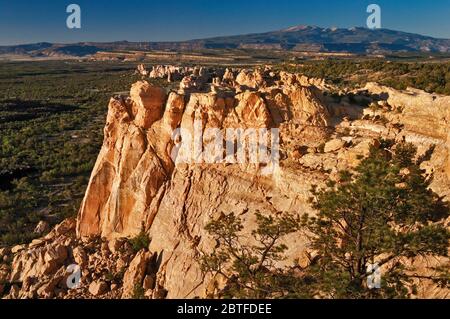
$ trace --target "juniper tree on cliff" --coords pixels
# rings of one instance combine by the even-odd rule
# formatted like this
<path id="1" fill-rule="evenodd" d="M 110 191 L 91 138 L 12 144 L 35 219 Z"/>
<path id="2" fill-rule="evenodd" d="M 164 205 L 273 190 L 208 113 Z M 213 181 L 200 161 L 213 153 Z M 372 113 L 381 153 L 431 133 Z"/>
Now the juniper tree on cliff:
<path id="1" fill-rule="evenodd" d="M 244 244 L 240 233 L 243 229 L 241 218 L 232 213 L 209 223 L 206 228 L 210 235 L 216 240 L 218 245 L 213 253 L 203 255 L 200 261 L 203 272 L 214 277 L 221 276 L 226 280 L 226 287 L 216 295 L 208 297 L 231 298 L 241 298 L 260 299 L 298 297 L 306 298 L 310 297 L 308 289 L 302 290 L 305 286 L 304 278 L 298 275 L 294 268 L 277 266 L 277 263 L 285 259 L 284 254 L 288 247 L 282 241 L 285 236 L 296 232 L 301 228 L 300 217 L 285 213 L 274 216 L 267 216 L 260 213 L 256 214 L 257 228 L 251 232 L 254 244 Z"/>
<path id="2" fill-rule="evenodd" d="M 216 251 L 201 258 L 203 272 L 225 277 L 227 282 L 225 289 L 219 293 L 219 297 L 262 298 L 307 298 L 312 297 L 335 298 L 408 298 L 414 291 L 414 280 L 429 280 L 440 286 L 449 286 L 448 267 L 438 267 L 430 274 L 416 274 L 408 269 L 407 260 L 419 257 L 447 257 L 449 234 L 444 221 L 450 216 L 448 206 L 429 188 L 431 178 L 425 178 L 420 166 L 432 153 L 432 149 L 423 156 L 416 159 L 417 149 L 412 145 L 403 143 L 396 146 L 391 141 L 381 141 L 380 147 L 371 149 L 370 154 L 353 172 L 342 172 L 339 184 L 330 182 L 326 189 L 313 189 L 312 205 L 318 212 L 315 217 L 303 216 L 301 223 L 295 216 L 287 214 L 271 217 L 257 214 L 257 228 L 252 234 L 257 244 L 252 246 L 242 244 L 240 236 L 243 226 L 239 218 L 231 214 L 209 224 L 206 230 L 219 242 Z M 284 236 L 302 230 L 310 240 L 310 248 L 316 252 L 309 267 L 276 268 L 275 263 L 283 259 L 287 246 L 279 242 Z M 377 265 L 382 269 L 380 289 L 369 289 L 367 279 L 375 273 L 368 267 Z"/>
<path id="3" fill-rule="evenodd" d="M 315 189 L 312 204 L 318 212 L 318 216 L 311 218 L 305 216 L 305 224 L 311 240 L 311 248 L 319 254 L 307 272 L 309 276 L 314 279 L 314 291 L 323 297 L 340 298 L 404 298 L 414 292 L 413 279 L 431 280 L 440 285 L 448 285 L 448 276 L 444 274 L 419 276 L 408 270 L 406 261 L 416 257 L 447 256 L 448 251 L 449 235 L 445 222 L 449 215 L 449 209 L 429 187 L 431 178 L 426 179 L 419 165 L 432 153 L 431 151 L 417 159 L 417 150 L 413 145 L 404 143 L 394 146 L 394 142 L 382 141 L 380 147 L 371 149 L 369 157 L 363 160 L 354 172 L 342 172 L 340 183 L 329 183 L 328 188 L 320 190 Z M 382 268 L 381 289 L 368 289 L 367 280 L 373 273 L 368 266 L 372 264 Z"/>

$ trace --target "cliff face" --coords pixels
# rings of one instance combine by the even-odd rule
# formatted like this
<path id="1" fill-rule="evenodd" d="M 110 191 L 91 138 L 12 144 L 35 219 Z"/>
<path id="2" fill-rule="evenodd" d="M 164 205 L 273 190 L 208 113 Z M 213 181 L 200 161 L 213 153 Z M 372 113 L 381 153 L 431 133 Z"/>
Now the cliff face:
<path id="1" fill-rule="evenodd" d="M 134 235 L 140 231 L 142 224 L 149 230 L 158 211 L 161 200 L 166 196 L 166 190 L 170 188 L 170 183 L 182 165 L 175 167 L 179 159 L 173 152 L 175 144 L 174 135 L 177 128 L 181 129 L 183 138 L 187 134 L 194 138 L 197 133 L 202 134 L 204 145 L 213 137 L 205 135 L 205 129 L 218 129 L 225 137 L 227 129 L 270 129 L 292 120 L 299 125 L 316 125 L 319 132 L 325 129 L 329 116 L 327 109 L 316 96 L 312 89 L 299 86 L 290 86 L 282 90 L 273 87 L 267 92 L 253 90 L 236 94 L 232 91 L 183 94 L 172 92 L 167 95 L 162 89 L 154 87 L 143 81 L 132 85 L 129 98 L 116 98 L 111 100 L 105 128 L 105 139 L 92 175 L 78 218 L 77 231 L 79 236 L 100 235 L 109 238 Z M 241 163 L 242 173 L 248 173 L 250 180 L 258 175 L 258 168 L 249 163 Z M 214 163 L 214 165 L 203 165 L 206 172 L 213 168 L 219 173 L 227 170 L 226 163 Z M 204 159 L 188 166 L 188 170 L 194 169 L 199 165 L 206 164 Z M 184 143 L 180 153 L 194 150 Z M 225 196 L 219 200 L 225 202 L 231 198 Z M 223 191 L 213 188 L 210 193 Z M 198 123 L 200 132 L 195 131 Z M 189 157 L 188 165 L 194 159 Z"/>
<path id="2" fill-rule="evenodd" d="M 57 232 L 42 241 L 14 252 L 14 280 L 25 282 L 41 273 L 48 274 L 75 261 L 91 270 L 83 282 L 83 293 L 97 296 L 102 289 L 101 281 L 108 267 L 127 270 L 122 288 L 109 287 L 111 297 L 129 297 L 135 284 L 144 285 L 148 297 L 188 298 L 205 297 L 213 288 L 216 279 L 202 276 L 198 262 L 200 254 L 214 251 L 216 244 L 204 229 L 207 224 L 225 214 L 233 212 L 244 220 L 243 241 L 255 227 L 255 212 L 283 212 L 315 214 L 308 202 L 312 185 L 324 185 L 329 180 L 336 180 L 338 171 L 356 166 L 359 161 L 381 137 L 414 142 L 423 153 L 432 145 L 437 145 L 431 160 L 423 164 L 426 171 L 434 174 L 433 189 L 443 196 L 450 196 L 449 125 L 449 98 L 416 91 L 401 92 L 373 84 L 353 93 L 354 99 L 364 99 L 377 104 L 376 110 L 362 107 L 344 95 L 339 102 L 311 84 L 324 85 L 321 81 L 308 79 L 302 76 L 265 70 L 254 71 L 158 68 L 152 75 L 166 77 L 173 69 L 182 78 L 180 91 L 169 93 L 142 80 L 132 86 L 129 97 L 117 97 L 110 100 L 103 145 L 94 168 L 76 223 L 76 237 L 72 223 L 66 232 Z M 270 142 L 266 151 L 270 161 L 252 161 L 251 154 L 243 154 L 239 163 L 233 163 L 223 149 L 213 150 L 210 145 L 227 147 L 232 142 L 231 155 L 236 161 L 240 152 L 226 133 L 230 130 L 253 130 Z M 285 239 L 288 248 L 286 264 L 307 263 L 308 244 L 302 234 L 294 234 Z M 143 229 L 151 236 L 150 253 L 133 254 L 122 238 L 135 236 Z M 449 292 L 421 287 L 421 297 L 444 297 Z M 36 262 L 47 253 L 52 264 Z M 12 297 L 26 295 L 27 291 L 14 291 Z M 209 143 L 219 136 L 224 138 L 217 144 Z M 113 265 L 107 260 L 120 260 Z M 267 137 L 260 132 L 272 132 Z M 278 136 L 270 129 L 278 129 Z M 417 269 L 424 265 L 418 262 Z M 101 253 L 95 252 L 97 245 Z"/>
<path id="3" fill-rule="evenodd" d="M 177 114 L 179 114 L 184 102 L 175 96 L 171 96 L 166 110 L 162 109 L 166 99 L 165 91 L 142 82 L 134 84 L 130 93 L 131 99 L 111 99 L 104 133 L 105 139 L 91 178 L 80 212 L 77 225 L 77 230 L 80 236 L 101 235 L 107 237 L 113 237 L 115 233 L 124 236 L 129 236 L 140 230 L 141 225 L 146 219 L 146 210 L 157 194 L 159 189 L 171 173 L 174 164 L 167 160 L 171 145 L 171 125 L 178 125 Z"/>
<path id="4" fill-rule="evenodd" d="M 365 88 L 373 94 L 387 100 L 387 104 L 394 107 L 397 111 L 388 113 L 386 117 L 393 125 L 397 124 L 401 125 L 402 129 L 398 136 L 418 146 L 420 152 L 435 144 L 436 147 L 430 162 L 425 164 L 424 167 L 427 171 L 434 174 L 434 178 L 433 189 L 439 194 L 448 198 L 450 195 L 450 190 L 448 183 L 450 179 L 450 107 L 450 97 L 436 94 L 429 94 L 420 90 L 409 88 L 405 91 L 399 91 L 372 83 L 368 83 Z"/>
<path id="5" fill-rule="evenodd" d="M 110 103 L 104 144 L 93 173 L 87 193 L 79 214 L 77 232 L 79 236 L 100 235 L 109 238 L 137 235 L 143 225 L 152 239 L 149 249 L 162 257 L 157 281 L 168 290 L 168 297 L 179 298 L 200 296 L 204 297 L 210 278 L 203 278 L 196 261 L 202 252 L 210 252 L 215 246 L 204 230 L 206 224 L 223 213 L 234 212 L 245 217 L 245 228 L 250 230 L 254 227 L 253 213 L 260 211 L 275 213 L 281 211 L 314 213 L 307 203 L 311 186 L 321 184 L 342 169 L 357 165 L 359 155 L 366 155 L 370 145 L 381 137 L 386 137 L 414 142 L 424 149 L 433 144 L 437 145 L 433 160 L 429 163 L 436 175 L 435 187 L 444 195 L 448 195 L 448 142 L 448 97 L 439 97 L 420 92 L 401 92 L 369 83 L 365 95 L 385 101 L 393 109 L 402 109 L 395 112 L 385 112 L 391 122 L 383 125 L 351 116 L 365 111 L 355 105 L 350 105 L 337 116 L 332 104 L 317 88 L 303 85 L 307 80 L 303 77 L 282 73 L 279 78 L 269 78 L 261 71 L 253 72 L 246 70 L 238 73 L 231 85 L 250 88 L 239 94 L 229 90 L 187 94 L 171 92 L 167 97 L 161 90 L 144 82 L 136 83 L 131 90 L 129 99 L 113 99 Z M 196 122 L 200 123 L 202 134 L 208 128 L 215 128 L 222 132 L 229 128 L 279 128 L 281 133 L 281 164 L 268 175 L 261 174 L 261 167 L 253 164 L 230 165 L 225 163 L 185 162 L 173 155 L 172 131 L 178 127 L 195 136 Z M 304 255 L 307 246 L 300 236 L 294 236 L 289 241 L 289 262 Z M 349 136 L 336 140 L 336 131 L 350 128 Z M 306 145 L 310 148 L 308 154 L 299 155 L 298 147 Z M 326 143 L 324 154 L 314 151 L 321 143 Z M 392 124 L 401 124 L 402 129 L 391 129 Z M 228 69 L 224 80 L 233 79 Z M 346 116 L 351 118 L 347 122 L 342 119 Z M 207 142 L 208 137 L 203 136 L 203 142 Z M 339 123 L 331 128 L 332 122 Z"/>
<path id="6" fill-rule="evenodd" d="M 139 82 L 132 86 L 129 99 L 117 98 L 110 101 L 104 143 L 96 164 L 78 217 L 77 232 L 79 237 L 96 236 L 111 238 L 134 236 L 140 232 L 142 225 L 152 238 L 150 250 L 161 254 L 162 261 L 158 279 L 168 291 L 168 297 L 187 297 L 204 296 L 206 283 L 202 277 L 196 260 L 200 251 L 212 250 L 215 244 L 207 235 L 204 228 L 209 221 L 223 213 L 235 212 L 246 216 L 247 229 L 253 229 L 255 212 L 311 211 L 307 204 L 309 188 L 326 177 L 319 173 L 312 177 L 297 179 L 294 170 L 274 168 L 269 175 L 263 174 L 263 167 L 247 158 L 243 163 L 231 165 L 223 160 L 209 163 L 204 159 L 197 161 L 191 155 L 186 162 L 185 152 L 195 148 L 188 143 L 183 143 L 176 157 L 174 152 L 173 129 L 181 128 L 181 138 L 184 142 L 186 135 L 195 136 L 198 124 L 205 144 L 213 137 L 206 135 L 207 129 L 218 129 L 225 138 L 227 129 L 272 129 L 288 122 L 303 126 L 314 126 L 313 131 L 322 136 L 326 135 L 329 116 L 326 106 L 321 102 L 314 89 L 297 85 L 250 90 L 238 93 L 228 90 L 216 92 L 183 94 L 172 92 L 167 95 L 146 82 Z M 304 245 L 291 245 L 291 261 L 301 255 Z M 289 136 L 288 130 L 284 128 L 284 135 Z M 293 242 L 303 242 L 300 238 Z M 184 274 L 181 279 L 177 274 Z"/>

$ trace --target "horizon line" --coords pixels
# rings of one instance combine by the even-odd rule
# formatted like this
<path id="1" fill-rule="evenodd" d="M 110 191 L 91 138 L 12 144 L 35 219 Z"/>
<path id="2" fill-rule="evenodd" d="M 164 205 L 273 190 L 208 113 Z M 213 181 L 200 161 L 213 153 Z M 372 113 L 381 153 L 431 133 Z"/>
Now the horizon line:
<path id="1" fill-rule="evenodd" d="M 436 37 L 429 35 L 408 31 L 392 29 L 389 28 L 371 29 L 364 26 L 342 27 L 338 27 L 334 26 L 326 27 L 315 25 L 307 25 L 299 24 L 297 25 L 293 25 L 282 29 L 265 31 L 247 33 L 237 34 L 227 34 L 201 38 L 193 38 L 181 40 L 167 40 L 153 41 L 147 40 L 131 41 L 123 39 L 119 40 L 113 40 L 109 41 L 101 40 L 92 40 L 69 42 L 71 41 L 59 41 L 55 42 L 47 41 L 41 41 L 20 43 L 6 44 L 0 43 L 0 47 L 22 46 L 29 45 L 45 43 L 56 45 L 60 44 L 63 45 L 73 44 L 90 43 L 116 43 L 120 42 L 139 43 L 177 43 L 195 41 L 205 40 L 224 37 L 229 37 L 242 36 L 267 33 L 280 31 L 284 31 L 289 32 L 288 29 L 299 27 L 304 27 L 326 29 L 331 29 L 335 28 L 338 30 L 350 30 L 354 28 L 365 29 L 373 31 L 383 30 L 399 32 L 428 37 L 438 40 L 450 40 L 450 38 Z"/>

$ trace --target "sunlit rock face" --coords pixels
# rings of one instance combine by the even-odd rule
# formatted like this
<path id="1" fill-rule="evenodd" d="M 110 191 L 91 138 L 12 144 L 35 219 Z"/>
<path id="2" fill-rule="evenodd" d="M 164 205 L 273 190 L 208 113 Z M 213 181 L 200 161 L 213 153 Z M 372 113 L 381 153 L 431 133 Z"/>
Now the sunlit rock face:
<path id="1" fill-rule="evenodd" d="M 431 159 L 423 164 L 425 172 L 434 174 L 433 189 L 443 196 L 449 196 L 449 98 L 412 90 L 403 92 L 369 83 L 366 88 L 353 92 L 357 98 L 369 99 L 369 103 L 378 103 L 383 106 L 376 112 L 344 98 L 337 102 L 324 93 L 328 88 L 324 81 L 287 73 L 277 73 L 270 70 L 225 70 L 218 72 L 200 68 L 184 69 L 157 67 L 150 73 L 150 77 L 165 77 L 171 71 L 183 76 L 179 92 L 167 92 L 144 81 L 133 84 L 129 98 L 115 98 L 110 101 L 105 132 L 105 138 L 78 216 L 77 225 L 77 237 L 100 236 L 110 239 L 136 236 L 143 228 L 151 237 L 150 251 L 156 253 L 161 258 L 156 279 L 159 286 L 165 289 L 169 298 L 185 298 L 204 297 L 211 278 L 203 278 L 197 261 L 201 252 L 213 251 L 215 244 L 203 228 L 220 214 L 234 212 L 244 219 L 244 232 L 250 233 L 255 226 L 255 212 L 260 211 L 268 213 L 285 212 L 315 214 L 309 205 L 310 191 L 313 185 L 324 185 L 329 179 L 336 180 L 340 170 L 356 167 L 363 156 L 367 156 L 371 146 L 379 145 L 380 138 L 409 141 L 417 145 L 422 154 L 432 145 L 436 146 Z M 262 174 L 263 165 L 249 162 L 230 164 L 224 158 L 212 163 L 197 158 L 190 153 L 195 146 L 188 144 L 198 138 L 205 145 L 215 137 L 205 133 L 211 128 L 225 137 L 227 129 L 246 129 L 278 129 L 280 146 L 279 163 L 267 174 Z M 286 239 L 289 248 L 286 263 L 303 262 L 307 246 L 306 238 L 298 233 Z M 213 90 L 204 90 L 209 81 L 213 81 Z M 433 290 L 433 296 L 438 296 L 441 292 Z M 377 116 L 386 120 L 376 121 Z"/>
<path id="2" fill-rule="evenodd" d="M 442 195 L 449 196 L 450 192 L 447 182 L 450 178 L 450 97 L 437 94 L 430 94 L 420 90 L 409 88 L 405 91 L 400 91 L 373 83 L 368 83 L 365 88 L 370 92 L 381 97 L 386 100 L 388 104 L 396 110 L 395 114 L 389 115 L 388 120 L 392 123 L 397 123 L 401 124 L 403 129 L 399 133 L 397 137 L 417 145 L 420 151 L 435 145 L 435 149 L 431 161 L 425 164 L 424 169 L 435 175 L 433 186 L 434 190 Z"/>

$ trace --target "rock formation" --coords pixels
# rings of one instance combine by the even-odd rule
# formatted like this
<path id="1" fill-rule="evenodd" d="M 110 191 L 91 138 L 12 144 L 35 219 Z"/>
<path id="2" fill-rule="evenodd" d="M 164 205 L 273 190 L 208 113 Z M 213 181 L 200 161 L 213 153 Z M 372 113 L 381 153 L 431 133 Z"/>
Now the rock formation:
<path id="1" fill-rule="evenodd" d="M 8 297 L 47 297 L 132 298 L 136 287 L 142 288 L 148 298 L 184 298 L 205 297 L 213 278 L 204 277 L 197 262 L 200 253 L 214 251 L 215 243 L 205 230 L 207 223 L 225 213 L 233 212 L 244 219 L 244 231 L 251 232 L 255 225 L 255 211 L 270 213 L 285 212 L 314 214 L 309 203 L 311 187 L 336 178 L 339 170 L 355 167 L 362 156 L 367 156 L 370 146 L 379 145 L 379 138 L 405 139 L 418 145 L 421 152 L 425 152 L 431 144 L 437 146 L 430 161 L 424 163 L 424 168 L 435 175 L 433 189 L 443 196 L 450 196 L 449 127 L 449 98 L 411 90 L 402 92 L 372 84 L 353 94 L 384 106 L 375 111 L 349 101 L 337 102 L 323 92 L 326 86 L 324 82 L 285 72 L 277 73 L 270 70 L 209 70 L 201 68 L 184 68 L 159 66 L 150 71 L 150 78 L 165 78 L 176 73 L 181 81 L 180 91 L 168 92 L 143 80 L 132 85 L 129 97 L 117 97 L 110 100 L 104 133 L 104 140 L 76 221 L 69 220 L 55 228 L 49 235 L 27 246 L 14 248 L 14 252 L 0 251 L 0 257 L 8 254 L 13 266 L 0 268 L 0 275 L 12 283 Z M 205 144 L 215 137 L 206 135 L 207 128 L 225 134 L 227 129 L 280 129 L 280 163 L 268 174 L 261 174 L 262 168 L 251 163 L 231 165 L 223 159 L 212 163 L 191 155 L 188 161 L 183 161 L 186 152 L 195 148 L 187 142 L 187 136 L 197 137 Z M 294 262 L 307 263 L 304 257 L 309 243 L 298 233 L 285 239 L 288 246 L 286 265 Z M 64 285 L 70 263 L 79 264 L 85 273 L 80 288 L 69 290 Z M 143 230 L 152 239 L 148 248 L 134 252 L 127 238 L 136 237 Z M 443 297 L 448 291 L 431 291 L 424 288 L 420 291 L 426 297 Z M 106 275 L 108 269 L 123 275 L 121 284 Z M 213 91 L 203 91 L 217 74 Z M 47 278 L 38 284 L 35 278 Z"/>
<path id="2" fill-rule="evenodd" d="M 435 174 L 434 183 L 433 187 L 435 191 L 444 196 L 450 196 L 450 189 L 446 183 L 450 178 L 450 133 L 449 129 L 450 125 L 450 97 L 437 94 L 430 94 L 420 90 L 409 88 L 405 91 L 398 91 L 388 87 L 378 85 L 375 83 L 368 83 L 365 88 L 371 94 L 377 96 L 386 102 L 395 112 L 384 112 L 384 116 L 393 124 L 402 127 L 402 130 L 396 135 L 398 139 L 402 139 L 415 144 L 419 147 L 419 150 L 423 150 L 431 146 L 436 146 L 430 165 L 435 168 L 427 168 Z"/>
<path id="3" fill-rule="evenodd" d="M 149 72 L 148 72 L 143 64 L 139 64 L 137 68 L 136 73 L 141 75 L 144 76 L 148 76 L 149 74 Z"/>

